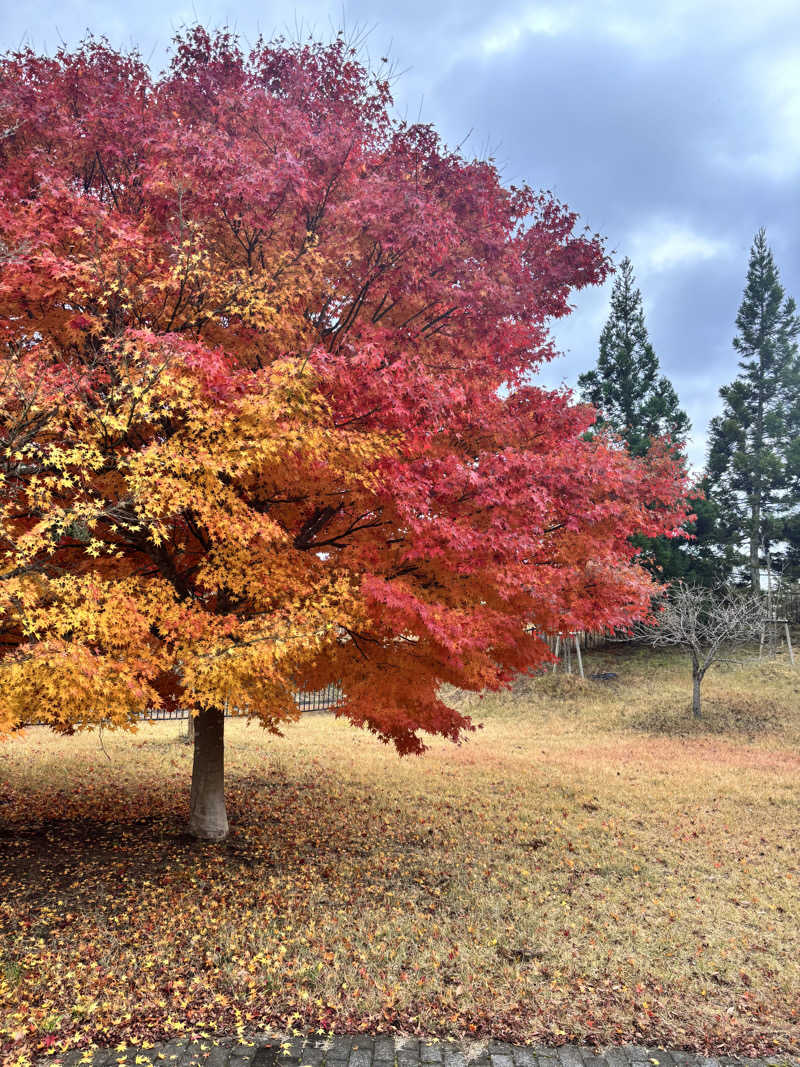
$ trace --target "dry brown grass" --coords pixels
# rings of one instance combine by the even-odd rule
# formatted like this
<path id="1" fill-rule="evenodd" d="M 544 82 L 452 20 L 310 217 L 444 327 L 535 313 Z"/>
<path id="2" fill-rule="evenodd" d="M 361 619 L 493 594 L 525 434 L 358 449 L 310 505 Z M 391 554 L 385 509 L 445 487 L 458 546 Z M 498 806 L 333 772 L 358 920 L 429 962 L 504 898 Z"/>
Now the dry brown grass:
<path id="1" fill-rule="evenodd" d="M 434 742 L 425 757 L 400 759 L 389 748 L 327 715 L 307 716 L 280 740 L 238 721 L 228 728 L 229 799 L 234 833 L 223 847 L 198 847 L 182 837 L 191 754 L 174 740 L 178 724 L 149 725 L 133 736 L 105 735 L 106 758 L 93 734 L 63 740 L 37 729 L 0 747 L 0 931 L 0 1037 L 14 1050 L 151 1038 L 189 1029 L 396 1029 L 455 1036 L 490 1034 L 524 1040 L 627 1041 L 732 1051 L 797 1050 L 800 1045 L 800 675 L 778 661 L 708 676 L 705 723 L 691 722 L 688 665 L 674 656 L 617 648 L 589 658 L 589 670 L 615 670 L 620 677 L 606 685 L 556 675 L 518 683 L 515 693 L 480 699 L 452 693 L 485 726 L 463 746 Z"/>

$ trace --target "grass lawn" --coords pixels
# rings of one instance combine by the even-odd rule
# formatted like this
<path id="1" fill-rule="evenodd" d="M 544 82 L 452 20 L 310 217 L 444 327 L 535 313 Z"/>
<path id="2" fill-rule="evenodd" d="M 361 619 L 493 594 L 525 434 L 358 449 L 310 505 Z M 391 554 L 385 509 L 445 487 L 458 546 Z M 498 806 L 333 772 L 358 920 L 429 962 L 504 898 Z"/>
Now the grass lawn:
<path id="1" fill-rule="evenodd" d="M 404 757 L 330 715 L 308 715 L 277 739 L 242 721 L 228 723 L 229 839 L 221 846 L 199 846 L 184 838 L 191 756 L 174 723 L 145 726 L 136 734 L 59 738 L 37 727 L 0 747 L 0 1056 L 147 1040 L 185 1032 L 390 1030 L 471 1038 L 490 1035 L 522 1041 L 632 1042 L 731 1052 L 797 1051 L 800 1044 L 800 673 L 779 662 L 710 675 L 704 685 L 707 720 L 691 722 L 688 660 L 622 647 L 588 656 L 587 670 L 613 670 L 619 677 L 606 685 L 557 675 L 523 681 L 503 697 L 452 696 L 485 726 L 461 747 L 436 741 L 424 757 Z"/>

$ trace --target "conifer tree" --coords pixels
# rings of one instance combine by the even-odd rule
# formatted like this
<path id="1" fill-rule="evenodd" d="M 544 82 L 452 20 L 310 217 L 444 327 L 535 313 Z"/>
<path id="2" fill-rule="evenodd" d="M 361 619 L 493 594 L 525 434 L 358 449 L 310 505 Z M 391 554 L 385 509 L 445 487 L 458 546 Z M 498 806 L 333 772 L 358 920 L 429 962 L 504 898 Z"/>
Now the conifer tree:
<path id="1" fill-rule="evenodd" d="M 745 562 L 753 591 L 759 590 L 763 547 L 783 537 L 797 503 L 800 469 L 797 440 L 800 433 L 800 366 L 797 343 L 800 327 L 795 301 L 785 294 L 763 227 L 756 235 L 752 246 L 744 295 L 736 318 L 737 334 L 732 343 L 739 356 L 739 377 L 719 391 L 725 405 L 721 414 L 712 420 L 710 429 L 708 471 L 709 486 L 729 530 L 729 540 L 734 548 L 746 547 Z"/>
<path id="2" fill-rule="evenodd" d="M 600 338 L 600 351 L 596 369 L 581 375 L 578 382 L 583 398 L 599 410 L 598 427 L 606 427 L 623 437 L 632 455 L 641 456 L 648 454 L 652 438 L 666 436 L 679 446 L 683 445 L 690 428 L 688 416 L 680 407 L 677 395 L 670 381 L 659 373 L 659 363 L 649 339 L 645 323 L 641 292 L 636 286 L 631 261 L 626 257 L 622 262 L 612 290 L 610 314 Z"/>
<path id="3" fill-rule="evenodd" d="M 645 322 L 641 293 L 636 286 L 631 260 L 627 257 L 622 260 L 612 291 L 610 315 L 600 336 L 600 351 L 596 369 L 581 375 L 578 382 L 583 398 L 598 410 L 597 428 L 606 428 L 621 436 L 633 456 L 646 457 L 655 438 L 668 438 L 681 453 L 691 424 L 681 407 L 675 390 L 669 379 L 659 374 L 659 362 L 650 342 Z M 661 579 L 688 579 L 704 582 L 710 579 L 708 561 L 699 559 L 692 550 L 697 543 L 678 539 L 637 537 L 632 540 L 640 548 L 642 563 Z M 702 526 L 704 499 L 692 499 L 690 503 Z M 693 528 L 686 527 L 692 538 L 698 537 Z"/>
<path id="4" fill-rule="evenodd" d="M 643 563 L 664 582 L 684 581 L 697 586 L 715 587 L 730 582 L 736 562 L 726 535 L 727 528 L 717 502 L 708 490 L 707 477 L 702 477 L 697 486 L 697 495 L 691 492 L 687 502 L 695 517 L 683 524 L 683 528 L 690 539 L 660 537 L 656 538 L 633 537 L 633 541 L 643 549 Z"/>

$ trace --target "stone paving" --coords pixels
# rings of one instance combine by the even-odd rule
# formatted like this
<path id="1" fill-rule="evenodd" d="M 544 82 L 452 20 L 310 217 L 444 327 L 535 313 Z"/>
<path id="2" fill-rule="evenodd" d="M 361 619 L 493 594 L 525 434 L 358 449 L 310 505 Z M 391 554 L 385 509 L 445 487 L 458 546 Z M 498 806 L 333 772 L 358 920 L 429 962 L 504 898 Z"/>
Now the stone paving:
<path id="1" fill-rule="evenodd" d="M 147 1048 L 66 1053 L 41 1060 L 40 1065 L 74 1067 L 87 1063 L 94 1067 L 255 1067 L 800 1067 L 800 1059 L 785 1054 L 757 1059 L 730 1056 L 708 1057 L 691 1053 L 627 1045 L 603 1050 L 567 1045 L 558 1048 L 516 1046 L 496 1041 L 457 1044 L 387 1036 L 337 1036 L 324 1041 L 295 1038 L 287 1040 L 263 1035 L 248 1043 L 237 1044 L 235 1040 L 185 1039 Z"/>

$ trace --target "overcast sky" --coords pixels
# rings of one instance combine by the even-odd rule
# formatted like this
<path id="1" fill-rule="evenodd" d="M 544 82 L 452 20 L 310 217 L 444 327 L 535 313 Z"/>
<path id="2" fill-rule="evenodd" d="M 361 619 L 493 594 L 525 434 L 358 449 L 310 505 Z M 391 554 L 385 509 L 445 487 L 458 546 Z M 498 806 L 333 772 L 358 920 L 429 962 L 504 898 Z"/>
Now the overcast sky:
<path id="1" fill-rule="evenodd" d="M 235 26 L 245 39 L 301 29 L 327 38 L 339 28 L 368 30 L 366 48 L 376 59 L 388 54 L 400 73 L 393 90 L 400 115 L 434 123 L 449 144 L 462 143 L 467 154 L 494 156 L 505 178 L 551 190 L 605 236 L 617 259 L 629 255 L 643 294 L 648 330 L 663 370 L 672 379 L 694 426 L 689 457 L 702 465 L 708 419 L 719 410 L 718 388 L 737 374 L 731 342 L 753 234 L 764 225 L 787 291 L 800 298 L 800 3 L 791 0 L 582 0 L 548 3 L 472 0 L 348 0 L 343 4 L 281 0 L 265 6 L 246 0 L 237 5 L 213 2 L 64 0 L 55 15 L 52 0 L 0 0 L 0 49 L 29 45 L 51 52 L 62 39 L 74 44 L 88 28 L 119 45 L 136 44 L 154 67 L 161 68 L 173 32 L 187 22 Z M 542 374 L 546 384 L 574 384 L 578 374 L 595 363 L 599 333 L 607 315 L 609 286 L 579 296 L 574 314 L 555 331 L 565 355 Z"/>

